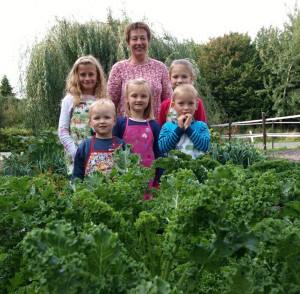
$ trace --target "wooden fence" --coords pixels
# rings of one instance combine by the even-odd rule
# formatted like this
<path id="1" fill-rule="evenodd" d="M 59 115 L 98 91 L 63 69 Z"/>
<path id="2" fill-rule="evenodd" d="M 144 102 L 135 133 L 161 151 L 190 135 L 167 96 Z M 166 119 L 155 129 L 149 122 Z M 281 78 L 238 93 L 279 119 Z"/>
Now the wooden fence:
<path id="1" fill-rule="evenodd" d="M 221 128 L 228 127 L 228 134 L 220 136 L 223 138 L 226 138 L 230 140 L 233 138 L 250 138 L 253 143 L 255 138 L 262 137 L 263 139 L 263 147 L 266 151 L 267 136 L 272 138 L 272 148 L 274 143 L 273 138 L 278 137 L 300 137 L 300 132 L 282 133 L 275 133 L 273 132 L 275 128 L 275 124 L 288 124 L 293 125 L 300 124 L 300 120 L 296 121 L 285 121 L 288 120 L 295 119 L 299 119 L 300 115 L 296 115 L 280 117 L 270 118 L 266 118 L 264 111 L 262 114 L 262 118 L 257 120 L 244 121 L 236 122 L 231 122 L 220 124 L 210 125 L 210 127 L 219 127 Z M 262 129 L 262 133 L 252 133 L 252 131 L 248 134 L 233 134 L 233 127 L 238 126 L 252 126 L 261 125 Z M 272 132 L 267 133 L 266 128 L 267 125 L 271 125 Z"/>

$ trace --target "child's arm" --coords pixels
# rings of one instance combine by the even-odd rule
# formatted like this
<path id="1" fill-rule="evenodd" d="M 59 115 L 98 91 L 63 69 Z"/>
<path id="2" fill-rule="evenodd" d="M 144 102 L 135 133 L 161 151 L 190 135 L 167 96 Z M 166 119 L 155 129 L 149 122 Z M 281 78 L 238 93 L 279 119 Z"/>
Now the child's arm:
<path id="1" fill-rule="evenodd" d="M 117 148 L 122 148 L 123 151 L 127 150 L 126 149 L 126 142 L 124 141 L 120 138 L 116 136 L 115 137 L 117 145 Z"/>
<path id="2" fill-rule="evenodd" d="M 117 63 L 112 66 L 108 79 L 107 86 L 107 94 L 110 99 L 114 102 L 117 108 L 120 102 L 122 91 L 122 82 L 121 73 L 122 69 L 121 68 L 121 64 Z"/>
<path id="3" fill-rule="evenodd" d="M 85 151 L 86 147 L 85 141 L 83 142 L 82 142 L 76 152 L 76 153 L 74 161 L 74 167 L 71 179 L 74 180 L 74 178 L 78 178 L 83 179 L 85 174 L 85 169 L 84 164 L 85 166 L 86 156 L 87 156 Z"/>
<path id="4" fill-rule="evenodd" d="M 159 137 L 160 131 L 161 129 L 159 124 L 155 120 L 151 120 L 150 123 L 150 124 L 152 131 L 154 139 L 153 146 L 153 150 L 155 158 L 163 157 L 163 153 L 160 150 L 158 144 Z"/>
<path id="5" fill-rule="evenodd" d="M 161 128 L 159 124 L 159 123 L 154 120 L 152 120 L 151 119 L 150 124 L 153 134 L 154 137 L 153 150 L 155 158 L 156 159 L 160 157 L 164 157 L 164 155 L 160 150 L 158 145 L 158 141 Z M 155 171 L 155 176 L 153 184 L 155 187 L 159 185 L 160 179 L 164 171 L 164 169 L 160 168 L 156 168 Z"/>
<path id="6" fill-rule="evenodd" d="M 162 84 L 161 101 L 162 102 L 170 97 L 172 97 L 173 93 L 173 89 L 172 89 L 170 81 L 169 76 L 168 70 L 165 64 L 163 64 L 162 73 L 162 79 L 161 77 Z"/>
<path id="7" fill-rule="evenodd" d="M 62 101 L 61 110 L 59 120 L 58 135 L 60 143 L 61 142 L 65 149 L 67 154 L 72 156 L 73 159 L 75 156 L 76 150 L 77 148 L 73 139 L 70 134 L 70 127 L 71 113 L 73 106 L 72 100 L 72 96 L 71 95 L 67 95 Z"/>
<path id="8" fill-rule="evenodd" d="M 170 98 L 162 102 L 160 109 L 159 115 L 158 122 L 160 126 L 161 128 L 165 122 L 166 124 L 166 119 L 170 104 L 171 100 Z"/>
<path id="9" fill-rule="evenodd" d="M 112 132 L 113 136 L 115 136 L 121 139 L 122 139 L 125 131 L 126 125 L 126 118 L 122 117 L 119 117 L 118 116 L 117 121 L 114 127 Z"/>
<path id="10" fill-rule="evenodd" d="M 178 125 L 171 122 L 166 122 L 163 126 L 160 132 L 158 143 L 160 151 L 164 153 L 166 153 L 170 151 L 171 150 L 175 149 L 177 143 L 179 142 L 180 138 L 184 131 L 182 128 L 178 127 Z"/>
<path id="11" fill-rule="evenodd" d="M 198 103 L 198 107 L 194 114 L 194 119 L 197 121 L 201 121 L 207 123 L 207 119 L 206 115 L 205 108 L 201 99 L 199 98 L 197 99 Z"/>
<path id="12" fill-rule="evenodd" d="M 207 126 L 208 125 L 204 123 L 199 121 L 195 121 L 195 122 L 191 124 L 188 128 L 185 129 L 185 132 L 189 137 L 193 143 L 195 147 L 196 148 L 200 151 L 204 152 L 204 153 L 208 151 L 210 147 L 210 135 L 209 130 Z"/>
<path id="13" fill-rule="evenodd" d="M 126 142 L 123 141 L 121 147 L 124 152 L 126 149 Z M 132 150 L 129 151 L 132 153 Z"/>

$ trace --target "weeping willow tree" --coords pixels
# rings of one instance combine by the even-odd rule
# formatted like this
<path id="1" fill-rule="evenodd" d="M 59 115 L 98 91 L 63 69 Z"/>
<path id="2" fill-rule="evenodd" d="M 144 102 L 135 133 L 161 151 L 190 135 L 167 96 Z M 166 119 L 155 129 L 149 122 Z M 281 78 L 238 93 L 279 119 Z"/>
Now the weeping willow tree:
<path id="1" fill-rule="evenodd" d="M 60 104 L 64 94 L 65 83 L 67 75 L 77 58 L 83 55 L 91 54 L 99 60 L 107 76 L 112 66 L 112 65 L 118 61 L 129 57 L 129 51 L 125 39 L 124 28 L 131 20 L 125 16 L 122 20 L 112 18 L 110 11 L 106 22 L 92 21 L 83 24 L 75 21 L 69 21 L 65 19 L 57 20 L 57 24 L 50 29 L 43 40 L 35 44 L 30 51 L 29 62 L 25 72 L 27 108 L 27 126 L 31 128 L 35 133 L 50 127 L 57 127 L 58 123 L 60 108 Z M 149 50 L 149 56 L 164 62 L 174 59 L 181 58 L 189 58 L 194 60 L 196 51 L 192 48 L 196 45 L 191 42 L 179 42 L 176 38 L 165 32 L 160 36 L 153 32 L 151 43 Z M 210 110 L 216 111 L 214 107 L 208 107 L 212 103 L 212 99 L 204 100 L 204 104 L 208 110 L 207 115 L 212 118 L 215 116 Z M 198 89 L 199 93 L 205 92 L 203 91 Z M 199 86 L 203 84 L 200 81 Z"/>
<path id="2" fill-rule="evenodd" d="M 84 24 L 74 21 L 69 21 L 65 19 L 57 20 L 57 24 L 50 29 L 43 40 L 32 47 L 27 68 L 25 73 L 27 108 L 27 124 L 36 133 L 50 127 L 57 127 L 58 123 L 61 101 L 64 95 L 65 84 L 67 75 L 77 58 L 83 55 L 91 54 L 97 58 L 107 74 L 112 65 L 118 60 L 125 58 L 127 54 L 124 33 L 124 24 L 129 21 L 125 18 L 123 21 L 115 20 L 109 15 L 106 23 L 93 21 Z"/>
<path id="3" fill-rule="evenodd" d="M 27 85 L 26 89 L 28 102 L 27 105 L 27 112 L 26 121 L 29 126 L 35 131 L 46 129 L 57 124 L 57 116 L 59 112 L 60 102 L 62 98 L 68 64 L 61 54 L 60 49 L 56 44 L 55 41 L 50 38 L 38 44 L 32 52 L 30 59 L 30 63 L 28 67 L 27 78 Z"/>

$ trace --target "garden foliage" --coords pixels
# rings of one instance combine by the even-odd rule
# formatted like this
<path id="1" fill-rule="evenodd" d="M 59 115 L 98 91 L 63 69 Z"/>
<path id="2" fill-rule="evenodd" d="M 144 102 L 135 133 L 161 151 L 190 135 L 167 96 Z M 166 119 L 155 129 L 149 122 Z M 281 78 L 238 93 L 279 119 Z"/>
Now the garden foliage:
<path id="1" fill-rule="evenodd" d="M 128 149 L 115 151 L 116 166 L 108 177 L 96 173 L 86 178 L 83 182 L 76 180 L 74 190 L 69 187 L 67 178 L 63 175 L 44 173 L 30 177 L 1 176 L 0 181 L 1 214 L 0 219 L 1 236 L 0 243 L 0 293 L 123 293 L 300 293 L 300 224 L 299 220 L 300 210 L 300 165 L 283 160 L 273 161 L 261 160 L 245 167 L 229 162 L 222 164 L 207 154 L 195 160 L 179 152 L 173 152 L 170 157 L 155 161 L 155 165 L 166 168 L 160 184 L 160 189 L 145 191 L 148 181 L 154 174 L 154 170 L 139 165 L 140 158 Z M 154 198 L 143 202 L 144 192 L 151 192 Z"/>
<path id="2" fill-rule="evenodd" d="M 47 172 L 62 174 L 66 173 L 66 167 L 64 159 L 64 150 L 58 139 L 57 131 L 53 129 L 46 130 L 40 133 L 37 137 L 24 130 L 23 131 L 19 130 L 19 135 L 8 135 L 15 129 L 8 129 L 9 132 L 0 132 L 0 137 L 5 135 L 7 140 L 7 144 L 10 148 L 11 155 L 8 157 L 4 157 L 2 169 L 1 173 L 4 175 L 11 175 L 19 177 L 21 176 L 28 175 L 32 176 Z"/>

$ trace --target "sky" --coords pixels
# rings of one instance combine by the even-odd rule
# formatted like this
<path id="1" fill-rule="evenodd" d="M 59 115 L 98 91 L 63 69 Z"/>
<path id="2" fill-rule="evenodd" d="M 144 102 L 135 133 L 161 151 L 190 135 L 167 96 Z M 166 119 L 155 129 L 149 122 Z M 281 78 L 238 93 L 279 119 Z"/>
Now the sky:
<path id="1" fill-rule="evenodd" d="M 273 26 L 282 29 L 284 23 L 288 21 L 288 13 L 293 11 L 295 5 L 299 5 L 300 0 L 186 0 L 182 1 L 158 0 L 151 0 L 147 1 L 139 0 L 10 0 L 0 2 L 0 34 L 1 38 L 0 55 L 0 80 L 5 74 L 16 93 L 18 89 L 19 64 L 23 62 L 22 57 L 27 47 L 31 48 L 34 42 L 41 39 L 56 22 L 56 19 L 62 19 L 75 20 L 83 23 L 91 20 L 106 21 L 109 8 L 112 10 L 112 17 L 122 19 L 124 12 L 133 22 L 145 19 L 151 24 L 151 29 L 158 34 L 164 30 L 180 40 L 191 39 L 198 43 L 206 43 L 211 38 L 219 37 L 232 32 L 247 34 L 254 39 L 258 31 L 263 27 Z"/>

